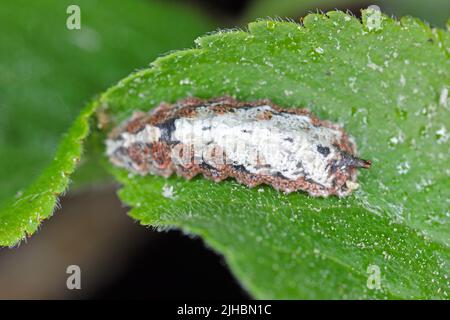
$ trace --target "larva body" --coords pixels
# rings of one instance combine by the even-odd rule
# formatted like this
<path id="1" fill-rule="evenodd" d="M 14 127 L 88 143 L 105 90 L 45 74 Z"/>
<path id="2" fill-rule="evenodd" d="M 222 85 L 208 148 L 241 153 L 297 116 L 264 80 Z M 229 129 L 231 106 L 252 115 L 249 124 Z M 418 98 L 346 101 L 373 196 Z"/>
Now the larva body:
<path id="1" fill-rule="evenodd" d="M 189 179 L 201 173 L 206 177 L 218 182 L 230 177 L 250 187 L 266 183 L 283 192 L 305 191 L 313 196 L 348 195 L 357 187 L 356 178 L 358 168 L 370 168 L 370 162 L 355 157 L 355 145 L 341 127 L 328 121 L 323 121 L 313 116 L 306 109 L 283 109 L 267 100 L 252 102 L 240 102 L 228 97 L 210 100 L 188 98 L 173 104 L 163 103 L 149 113 L 139 112 L 134 113 L 131 119 L 112 131 L 107 141 L 107 154 L 113 164 L 142 175 L 153 174 L 167 177 L 175 173 Z"/>

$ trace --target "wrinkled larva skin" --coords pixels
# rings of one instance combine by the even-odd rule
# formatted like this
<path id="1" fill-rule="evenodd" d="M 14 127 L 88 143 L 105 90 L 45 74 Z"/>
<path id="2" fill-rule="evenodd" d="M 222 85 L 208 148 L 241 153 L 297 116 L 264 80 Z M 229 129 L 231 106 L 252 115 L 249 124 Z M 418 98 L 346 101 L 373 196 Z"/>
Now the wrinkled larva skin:
<path id="1" fill-rule="evenodd" d="M 359 186 L 356 182 L 357 168 L 370 168 L 370 162 L 355 157 L 355 145 L 341 127 L 328 121 L 319 120 L 304 109 L 283 109 L 267 100 L 252 102 L 240 102 L 229 97 L 210 100 L 188 98 L 173 104 L 163 103 L 149 113 L 135 112 L 131 119 L 112 131 L 107 141 L 107 154 L 113 164 L 142 175 L 151 174 L 167 177 L 175 173 L 189 179 L 201 173 L 206 177 L 218 182 L 230 177 L 250 187 L 267 184 L 287 193 L 302 190 L 313 196 L 348 195 Z"/>

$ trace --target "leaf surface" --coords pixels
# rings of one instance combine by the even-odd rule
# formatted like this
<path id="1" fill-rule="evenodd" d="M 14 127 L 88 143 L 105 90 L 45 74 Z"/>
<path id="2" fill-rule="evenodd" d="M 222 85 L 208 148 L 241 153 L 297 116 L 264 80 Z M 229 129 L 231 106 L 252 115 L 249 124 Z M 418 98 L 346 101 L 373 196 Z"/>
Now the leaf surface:
<path id="1" fill-rule="evenodd" d="M 112 169 L 124 186 L 120 193 L 121 199 L 132 207 L 131 216 L 145 225 L 179 228 L 201 236 L 207 244 L 224 255 L 235 274 L 256 298 L 446 298 L 448 293 L 449 231 L 449 151 L 448 130 L 450 123 L 447 94 L 450 73 L 448 52 L 449 36 L 446 31 L 430 28 L 418 20 L 407 17 L 398 22 L 368 9 L 363 14 L 363 22 L 340 12 L 330 12 L 326 15 L 311 14 L 304 19 L 304 26 L 289 22 L 263 21 L 251 23 L 248 31 L 222 32 L 197 39 L 198 48 L 175 53 L 157 60 L 152 68 L 135 74 L 107 92 L 101 99 L 116 124 L 130 115 L 132 110 L 148 110 L 163 101 L 172 102 L 187 96 L 206 98 L 230 95 L 246 101 L 267 98 L 284 107 L 307 107 L 321 118 L 341 123 L 356 140 L 360 155 L 373 161 L 372 169 L 359 173 L 360 189 L 348 198 L 313 198 L 301 193 L 281 194 L 268 187 L 249 189 L 231 180 L 216 184 L 202 178 L 187 181 L 174 177 L 168 180 L 154 176 L 136 177 L 117 169 Z M 163 188 L 172 188 L 176 195 L 168 199 L 163 196 Z M 374 279 L 379 270 L 380 288 L 374 288 Z"/>

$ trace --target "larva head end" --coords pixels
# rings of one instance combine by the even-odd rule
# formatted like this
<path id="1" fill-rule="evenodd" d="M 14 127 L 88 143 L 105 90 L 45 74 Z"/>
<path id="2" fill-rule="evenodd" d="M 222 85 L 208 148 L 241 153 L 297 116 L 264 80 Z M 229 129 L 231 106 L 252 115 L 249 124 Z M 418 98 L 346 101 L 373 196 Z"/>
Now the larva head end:
<path id="1" fill-rule="evenodd" d="M 366 160 L 356 157 L 353 155 L 346 152 L 342 152 L 341 155 L 341 159 L 337 164 L 338 167 L 342 167 L 361 168 L 369 169 L 370 168 L 372 163 L 370 160 Z"/>
<path id="2" fill-rule="evenodd" d="M 355 160 L 354 167 L 358 168 L 362 168 L 367 169 L 371 168 L 372 162 L 369 160 L 359 159 L 361 158 L 355 158 Z"/>

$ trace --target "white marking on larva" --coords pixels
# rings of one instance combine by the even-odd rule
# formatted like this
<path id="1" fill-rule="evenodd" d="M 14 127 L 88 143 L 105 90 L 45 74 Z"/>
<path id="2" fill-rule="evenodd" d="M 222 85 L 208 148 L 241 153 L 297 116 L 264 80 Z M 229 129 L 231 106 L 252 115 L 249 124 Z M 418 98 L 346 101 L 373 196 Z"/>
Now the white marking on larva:
<path id="1" fill-rule="evenodd" d="M 125 123 L 111 132 L 110 137 L 106 142 L 108 155 L 112 163 L 141 175 L 154 174 L 167 177 L 175 173 L 188 179 L 200 173 L 217 182 L 232 177 L 250 187 L 267 184 L 287 193 L 298 190 L 303 190 L 314 196 L 347 195 L 357 188 L 356 175 L 356 168 L 370 168 L 371 162 L 356 158 L 354 140 L 346 134 L 340 125 L 317 119 L 306 110 L 287 110 L 274 105 L 270 101 L 256 102 L 240 102 L 228 97 L 209 100 L 202 100 L 195 98 L 188 98 L 171 105 L 163 103 L 150 113 L 138 112 Z M 162 194 L 168 197 L 173 195 L 171 189 L 165 187 Z"/>
<path id="2" fill-rule="evenodd" d="M 117 140 L 107 139 L 106 142 L 106 154 L 109 156 L 113 155 L 115 151 L 121 147 L 122 147 L 123 143 L 123 141 L 118 139 Z"/>
<path id="3" fill-rule="evenodd" d="M 211 116 L 211 110 L 206 107 L 198 108 L 196 118 L 180 118 L 175 121 L 175 130 L 172 138 L 186 145 L 193 145 L 195 156 L 201 158 L 205 151 L 205 144 L 220 146 L 233 164 L 243 165 L 246 170 L 252 173 L 275 175 L 279 173 L 291 180 L 295 180 L 301 176 L 305 176 L 327 187 L 331 187 L 333 177 L 328 174 L 328 159 L 336 156 L 332 143 L 341 140 L 342 131 L 320 126 L 314 127 L 309 116 L 289 114 L 280 114 L 270 106 L 264 105 L 256 108 L 243 109 L 236 109 L 234 113 L 229 113 L 218 116 Z M 273 115 L 271 119 L 256 122 L 257 115 L 265 111 L 271 111 Z M 326 159 L 317 149 L 317 144 L 329 148 L 330 153 Z M 257 157 L 264 159 L 264 163 L 269 166 L 260 168 L 255 165 Z M 298 162 L 302 164 L 301 168 L 297 167 Z"/>
<path id="4" fill-rule="evenodd" d="M 352 191 L 357 189 L 359 188 L 359 184 L 355 182 L 349 180 L 349 181 L 346 182 L 346 186 L 350 189 L 348 190 L 352 190 Z"/>

